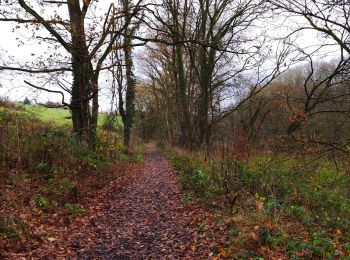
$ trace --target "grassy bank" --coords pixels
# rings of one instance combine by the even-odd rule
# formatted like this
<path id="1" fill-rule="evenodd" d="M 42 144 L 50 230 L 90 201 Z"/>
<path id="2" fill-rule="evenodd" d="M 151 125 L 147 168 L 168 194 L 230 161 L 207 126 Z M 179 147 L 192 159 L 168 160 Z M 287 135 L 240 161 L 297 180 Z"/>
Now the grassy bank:
<path id="1" fill-rule="evenodd" d="M 244 160 L 234 159 L 205 161 L 196 156 L 175 149 L 162 149 L 178 171 L 178 177 L 184 189 L 183 202 L 195 201 L 206 206 L 208 211 L 206 217 L 202 219 L 199 227 L 205 233 L 212 236 L 213 230 L 220 230 L 222 239 L 215 248 L 221 248 L 221 255 L 232 256 L 239 258 L 262 257 L 286 257 L 294 259 L 317 258 L 333 259 L 338 258 L 350 258 L 350 196 L 349 189 L 350 179 L 347 170 L 348 161 L 342 161 L 340 165 L 334 165 L 331 160 L 325 159 L 321 161 L 305 164 L 307 160 L 298 158 L 294 156 L 277 156 L 257 155 Z"/>
<path id="2" fill-rule="evenodd" d="M 2 250 L 6 251 L 21 252 L 35 249 L 44 239 L 50 239 L 50 234 L 58 232 L 59 228 L 64 227 L 73 217 L 85 214 L 88 200 L 98 191 L 113 180 L 128 171 L 129 164 L 121 161 L 129 161 L 129 156 L 123 153 L 124 149 L 120 138 L 114 133 L 110 133 L 99 127 L 97 150 L 96 152 L 77 145 L 71 135 L 69 124 L 62 119 L 70 113 L 65 110 L 35 108 L 31 106 L 19 107 L 14 104 L 5 102 L 0 105 L 0 259 Z"/>
<path id="3" fill-rule="evenodd" d="M 33 116 L 44 122 L 50 123 L 54 124 L 58 126 L 71 126 L 72 122 L 70 113 L 69 109 L 59 108 L 48 108 L 43 106 L 35 105 L 26 105 L 19 103 L 17 103 L 18 108 L 27 113 L 31 116 Z M 99 114 L 98 119 L 98 126 L 101 127 L 105 124 L 108 118 L 108 114 Z M 120 117 L 118 117 L 115 123 L 115 128 L 122 128 L 122 122 Z"/>

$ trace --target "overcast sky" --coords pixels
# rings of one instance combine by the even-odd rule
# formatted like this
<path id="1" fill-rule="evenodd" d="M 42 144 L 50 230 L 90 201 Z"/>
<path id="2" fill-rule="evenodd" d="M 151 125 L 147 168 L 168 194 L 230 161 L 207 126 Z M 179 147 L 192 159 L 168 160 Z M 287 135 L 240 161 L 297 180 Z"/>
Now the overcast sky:
<path id="1" fill-rule="evenodd" d="M 0 60 L 8 60 L 7 56 L 13 56 L 17 64 L 37 60 L 37 58 L 46 48 L 43 44 L 39 45 L 37 39 L 31 39 L 31 33 L 22 27 L 21 29 L 13 31 L 16 24 L 7 22 L 0 22 L 1 41 L 0 42 Z M 59 101 L 60 97 L 53 94 L 42 92 L 36 92 L 31 88 L 26 86 L 23 82 L 24 79 L 29 79 L 35 82 L 35 78 L 15 72 L 1 72 L 0 82 L 2 86 L 0 89 L 0 97 L 7 97 L 11 100 L 16 101 L 22 101 L 25 97 L 29 97 L 31 99 L 35 99 L 39 102 L 45 102 L 49 100 L 54 101 Z M 106 77 L 102 76 L 101 79 L 101 89 L 100 104 L 101 110 L 107 111 L 109 108 L 110 97 L 108 89 L 110 83 Z M 298 44 L 305 47 L 318 45 L 323 40 L 310 30 L 302 34 L 298 40 Z M 286 29 L 280 26 L 282 20 L 279 17 L 271 27 L 271 36 L 276 37 L 281 37 L 286 34 Z M 104 0 L 98 2 L 99 8 L 97 11 L 97 15 L 101 15 L 107 11 L 110 4 L 114 0 Z M 294 18 L 293 22 L 288 24 L 304 23 L 304 21 L 299 18 Z M 18 39 L 24 41 L 24 44 L 19 44 Z M 326 49 L 325 52 L 334 51 L 334 49 Z M 0 8 L 6 8 L 3 3 Z M 328 54 L 328 56 L 334 57 L 334 54 Z M 136 60 L 136 66 L 138 66 L 138 61 Z M 63 8 L 61 11 L 66 12 Z M 45 34 L 44 30 L 42 33 Z"/>
<path id="2" fill-rule="evenodd" d="M 17 23 L 9 22 L 0 22 L 1 41 L 0 42 L 0 60 L 5 61 L 7 66 L 9 61 L 8 57 L 12 57 L 14 62 L 9 65 L 14 66 L 19 66 L 16 64 L 23 64 L 33 62 L 40 60 L 40 55 L 45 51 L 52 51 L 52 47 L 50 50 L 44 43 L 38 44 L 38 39 L 33 39 L 31 31 L 24 28 L 22 25 L 20 29 L 15 29 Z M 26 79 L 31 82 L 43 82 L 38 79 L 42 77 L 36 74 L 30 75 L 12 71 L 8 72 L 1 71 L 0 84 L 1 84 L 0 93 L 0 97 L 6 97 L 13 101 L 22 101 L 26 96 L 40 103 L 48 101 L 60 101 L 60 95 L 52 94 L 43 91 L 39 92 L 28 86 L 23 81 Z M 101 109 L 105 111 L 109 109 L 109 98 L 110 94 L 107 87 L 110 83 L 106 81 L 102 74 L 101 81 L 101 101 L 100 105 Z M 116 1 L 110 0 L 98 1 L 98 7 L 96 10 L 96 16 L 100 16 L 106 13 L 111 3 Z M 64 5 L 56 10 L 63 17 L 67 17 L 67 7 Z M 45 30 L 41 30 L 36 34 L 39 36 L 49 36 Z M 0 8 L 8 8 L 4 2 L 0 3 Z M 68 54 L 63 50 L 57 50 L 63 54 Z M 35 8 L 41 15 L 40 8 L 36 7 Z M 20 44 L 21 40 L 25 44 Z M 67 95 L 67 100 L 69 100 L 69 95 Z M 54 11 L 54 8 L 49 11 Z"/>

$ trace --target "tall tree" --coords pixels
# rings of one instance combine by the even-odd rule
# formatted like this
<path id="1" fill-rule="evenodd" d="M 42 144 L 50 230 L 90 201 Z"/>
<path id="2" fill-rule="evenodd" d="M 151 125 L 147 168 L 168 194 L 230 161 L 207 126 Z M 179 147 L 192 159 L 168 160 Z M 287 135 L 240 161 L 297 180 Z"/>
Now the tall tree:
<path id="1" fill-rule="evenodd" d="M 119 90 L 119 111 L 121 115 L 124 127 L 124 145 L 127 150 L 129 150 L 131 133 L 131 130 L 133 126 L 134 115 L 135 105 L 135 95 L 136 79 L 134 73 L 134 69 L 132 53 L 132 37 L 135 33 L 136 29 L 138 28 L 138 24 L 134 25 L 129 24 L 126 28 L 125 32 L 123 36 L 123 49 L 122 47 L 123 52 L 125 67 L 125 77 L 126 81 L 125 98 L 125 106 L 124 108 L 123 96 L 123 92 Z M 130 0 L 121 0 L 122 5 L 126 24 L 128 24 L 128 22 L 131 18 L 130 7 Z"/>
<path id="2" fill-rule="evenodd" d="M 162 47 L 163 52 L 161 56 L 152 55 L 158 62 L 146 61 L 152 71 L 150 77 L 155 84 L 154 78 L 156 74 L 162 79 L 172 65 L 175 73 L 169 72 L 177 89 L 177 113 L 180 132 L 179 143 L 186 143 L 190 148 L 195 149 L 201 148 L 205 144 L 209 148 L 212 130 L 214 125 L 234 111 L 238 105 L 231 95 L 243 85 L 239 83 L 245 73 L 257 70 L 257 75 L 249 87 L 244 90 L 250 96 L 254 95 L 278 74 L 282 66 L 281 65 L 288 52 L 286 48 L 276 55 L 275 67 L 262 76 L 259 69 L 269 56 L 269 49 L 263 29 L 256 33 L 257 25 L 267 11 L 265 1 L 254 0 L 240 1 L 227 0 L 223 1 L 197 0 L 180 1 L 176 0 L 168 0 L 160 7 L 159 5 L 148 11 L 152 14 L 152 18 L 144 23 L 154 30 L 147 40 L 173 47 L 169 49 Z M 154 53 L 153 46 L 150 51 Z M 161 68 L 157 68 L 157 62 Z"/>
<path id="3" fill-rule="evenodd" d="M 42 90 L 62 94 L 62 105 L 68 105 L 72 114 L 73 127 L 76 139 L 84 145 L 88 145 L 94 148 L 95 143 L 98 112 L 98 94 L 99 90 L 98 83 L 100 72 L 107 67 L 106 63 L 115 41 L 124 31 L 127 28 L 130 21 L 140 10 L 139 5 L 141 1 L 137 5 L 127 7 L 130 8 L 124 25 L 112 31 L 115 21 L 124 17 L 124 11 L 121 11 L 112 4 L 111 4 L 105 17 L 96 17 L 97 1 L 89 0 L 67 0 L 66 2 L 56 1 L 39 1 L 30 5 L 24 0 L 20 0 L 5 4 L 12 7 L 2 12 L 2 17 L 0 21 L 23 23 L 34 28 L 33 30 L 43 28 L 50 34 L 50 37 L 40 37 L 40 41 L 44 41 L 54 43 L 57 49 L 63 48 L 69 55 L 71 60 L 65 60 L 63 68 L 51 68 L 42 61 L 38 61 L 39 68 L 35 69 L 22 67 L 17 67 L 1 66 L 0 70 L 16 70 L 31 73 L 52 73 L 62 71 L 70 71 L 72 74 L 72 80 L 71 87 L 67 87 L 62 84 L 58 84 L 64 91 L 70 94 L 71 99 L 69 104 L 64 101 L 64 93 L 61 91 L 48 89 L 44 87 L 38 87 L 34 84 L 27 82 L 33 87 Z M 52 15 L 47 15 L 52 7 L 52 5 L 56 5 Z M 63 12 L 61 5 L 66 5 L 68 13 Z M 87 15 L 90 11 L 93 16 L 88 18 Z M 15 13 L 17 9 L 21 12 L 19 14 Z M 64 14 L 59 16 L 59 10 Z M 40 12 L 36 10 L 41 6 Z M 91 18 L 92 23 L 88 23 Z M 113 37 L 108 37 L 111 33 Z"/>

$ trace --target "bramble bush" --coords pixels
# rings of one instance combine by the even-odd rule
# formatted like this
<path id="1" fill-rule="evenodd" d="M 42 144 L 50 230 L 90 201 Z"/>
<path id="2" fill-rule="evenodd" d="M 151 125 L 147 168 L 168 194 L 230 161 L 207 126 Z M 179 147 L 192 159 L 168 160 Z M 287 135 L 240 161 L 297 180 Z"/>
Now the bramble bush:
<path id="1" fill-rule="evenodd" d="M 349 176 L 346 171 L 346 167 L 339 169 L 327 160 L 319 161 L 308 167 L 304 167 L 304 162 L 292 156 L 275 156 L 258 155 L 244 160 L 235 158 L 217 159 L 206 162 L 197 156 L 168 149 L 164 145 L 161 149 L 177 170 L 179 178 L 186 193 L 182 201 L 189 196 L 200 201 L 215 200 L 220 203 L 215 205 L 223 205 L 223 210 L 231 212 L 235 207 L 244 208 L 244 218 L 248 219 L 252 217 L 259 221 L 270 219 L 278 224 L 289 218 L 294 221 L 298 221 L 311 234 L 308 240 L 289 239 L 288 234 L 281 231 L 274 231 L 264 226 L 259 229 L 259 238 L 261 245 L 271 248 L 278 246 L 283 246 L 291 258 L 298 259 L 298 256 L 330 258 L 342 255 L 350 255 L 348 243 L 350 236 L 350 195 L 348 190 Z M 252 200 L 256 202 L 254 206 L 246 203 Z M 333 231 L 340 234 L 339 238 L 332 235 Z M 349 162 L 345 158 L 342 164 L 346 166 Z"/>
<path id="2" fill-rule="evenodd" d="M 107 182 L 113 178 L 113 173 L 108 172 L 108 167 L 112 161 L 119 160 L 123 155 L 124 148 L 121 143 L 120 137 L 115 133 L 107 133 L 102 129 L 98 129 L 98 139 L 95 151 L 79 145 L 72 136 L 70 126 L 59 126 L 53 123 L 43 122 L 32 113 L 25 112 L 22 107 L 18 107 L 12 103 L 5 102 L 0 100 L 0 185 L 2 192 L 0 196 L 0 240 L 18 238 L 25 227 L 17 224 L 21 210 L 37 211 L 41 214 L 50 214 L 54 212 L 67 212 L 71 215 L 80 215 L 85 213 L 84 209 L 77 204 L 78 200 L 85 191 L 92 189 Z M 2 219 L 15 219 L 17 221 L 2 221 Z M 11 198 L 5 194 L 12 194 Z M 19 193 L 13 193 L 14 189 Z M 85 181 L 80 181 L 82 177 Z M 14 213 L 11 209 L 16 209 Z"/>

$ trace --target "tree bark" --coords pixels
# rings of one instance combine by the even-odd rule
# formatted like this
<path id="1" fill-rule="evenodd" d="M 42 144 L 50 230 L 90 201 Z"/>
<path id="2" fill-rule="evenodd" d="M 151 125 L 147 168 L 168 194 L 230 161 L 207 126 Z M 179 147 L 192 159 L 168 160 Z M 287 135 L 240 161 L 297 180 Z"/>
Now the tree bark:
<path id="1" fill-rule="evenodd" d="M 89 55 L 85 37 L 84 18 L 84 14 L 82 13 L 79 0 L 70 0 L 68 3 L 68 7 L 71 27 L 70 29 L 72 44 L 72 66 L 73 80 L 71 102 L 71 109 L 74 133 L 78 141 L 87 147 L 90 143 L 91 134 L 90 131 L 90 120 L 89 101 L 90 83 L 92 75 L 91 65 L 88 57 Z"/>
<path id="2" fill-rule="evenodd" d="M 134 105 L 135 97 L 135 91 L 136 81 L 133 70 L 134 69 L 132 57 L 132 42 L 131 38 L 136 28 L 132 28 L 128 25 L 124 38 L 123 43 L 124 48 L 123 48 L 125 63 L 126 88 L 125 99 L 125 111 L 121 111 L 124 127 L 124 145 L 127 151 L 129 150 L 130 146 L 131 130 L 133 126 L 134 120 L 135 103 Z M 131 19 L 130 14 L 130 7 L 129 0 L 123 0 L 123 4 L 125 20 L 128 24 Z M 120 110 L 123 110 L 123 103 L 121 103 Z"/>

